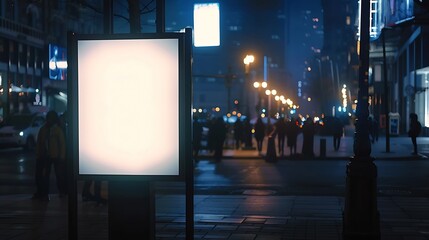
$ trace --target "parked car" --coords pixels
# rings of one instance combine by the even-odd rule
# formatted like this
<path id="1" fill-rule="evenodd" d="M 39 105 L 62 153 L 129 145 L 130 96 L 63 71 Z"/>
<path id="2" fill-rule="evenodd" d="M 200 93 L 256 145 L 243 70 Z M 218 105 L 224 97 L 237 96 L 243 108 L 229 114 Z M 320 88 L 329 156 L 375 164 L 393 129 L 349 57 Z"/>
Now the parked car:
<path id="1" fill-rule="evenodd" d="M 39 113 L 35 113 L 31 114 L 15 114 L 11 115 L 5 119 L 0 125 L 0 145 L 3 146 L 18 147 L 22 147 L 26 150 L 33 150 L 35 147 L 38 133 L 45 121 L 44 115 Z"/>

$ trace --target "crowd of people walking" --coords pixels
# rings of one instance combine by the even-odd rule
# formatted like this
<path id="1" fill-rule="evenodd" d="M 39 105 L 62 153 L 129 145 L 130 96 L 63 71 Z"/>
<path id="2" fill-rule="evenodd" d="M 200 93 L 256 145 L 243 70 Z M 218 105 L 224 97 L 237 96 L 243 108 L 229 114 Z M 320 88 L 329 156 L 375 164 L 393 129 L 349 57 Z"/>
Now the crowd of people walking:
<path id="1" fill-rule="evenodd" d="M 222 152 L 224 148 L 246 149 L 256 149 L 260 156 L 265 155 L 264 151 L 269 149 L 263 149 L 264 143 L 268 143 L 269 140 L 277 140 L 274 147 L 276 156 L 285 157 L 285 148 L 289 149 L 290 156 L 297 156 L 309 158 L 314 157 L 314 135 L 322 128 L 318 122 L 315 123 L 311 117 L 307 115 L 307 118 L 288 118 L 282 117 L 269 121 L 260 117 L 252 120 L 246 119 L 243 120 L 239 118 L 232 124 L 226 122 L 220 117 L 208 121 L 194 118 L 193 129 L 193 139 L 194 159 L 198 161 L 198 154 L 203 147 L 201 141 L 205 141 L 207 150 L 212 153 L 218 162 L 222 157 Z M 338 151 L 344 131 L 344 125 L 338 117 L 333 117 L 325 127 L 329 133 L 333 138 L 333 145 L 335 150 Z M 303 138 L 302 149 L 297 149 L 298 146 L 297 141 L 301 133 Z M 227 135 L 231 137 L 233 144 L 227 144 Z M 208 129 L 204 140 L 203 132 L 204 127 Z"/>

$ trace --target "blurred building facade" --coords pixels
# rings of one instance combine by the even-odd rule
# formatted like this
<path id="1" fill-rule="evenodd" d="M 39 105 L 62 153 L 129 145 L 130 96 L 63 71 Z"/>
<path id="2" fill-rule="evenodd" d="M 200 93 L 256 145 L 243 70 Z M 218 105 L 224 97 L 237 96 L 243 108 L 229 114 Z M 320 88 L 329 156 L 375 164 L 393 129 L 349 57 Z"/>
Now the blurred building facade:
<path id="1" fill-rule="evenodd" d="M 67 54 L 67 32 L 72 31 L 80 33 L 101 33 L 103 29 L 103 1 L 82 0 L 60 1 L 43 1 L 22 0 L 18 1 L 0 1 L 0 74 L 1 78 L 0 111 L 1 116 L 39 106 L 44 106 L 61 112 L 66 110 L 67 73 L 63 70 L 62 77 L 55 79 L 50 76 L 49 60 L 52 56 L 53 48 L 59 49 L 62 55 Z M 194 77 L 194 106 L 208 113 L 226 114 L 229 105 L 232 110 L 254 112 L 254 96 L 246 93 L 254 92 L 252 81 L 264 79 L 264 74 L 271 74 L 264 80 L 280 83 L 284 77 L 284 9 L 282 0 L 271 1 L 263 4 L 259 1 L 219 1 L 221 14 L 221 46 L 211 48 L 194 48 L 194 74 L 199 76 Z M 183 1 L 165 0 L 165 31 L 177 31 L 193 24 L 193 1 Z M 129 25 L 128 0 L 114 1 L 113 33 L 127 33 L 130 29 Z M 156 1 L 140 1 L 141 13 L 141 32 L 156 32 Z M 255 60 L 251 67 L 251 79 L 245 79 L 243 59 L 248 54 L 254 54 Z M 225 81 L 225 75 L 233 76 L 230 84 Z M 233 103 L 226 102 L 228 89 Z M 220 112 L 213 111 L 219 106 Z M 259 26 L 271 26 L 266 28 Z"/>
<path id="2" fill-rule="evenodd" d="M 357 47 L 358 6 L 358 2 L 349 0 L 332 1 L 322 0 L 321 4 L 323 11 L 323 46 L 320 52 L 314 54 L 314 56 L 309 62 L 310 69 L 308 70 L 309 80 L 309 90 L 315 102 L 320 103 L 317 107 L 321 114 L 328 116 L 333 116 L 353 114 L 354 109 L 353 100 L 357 98 L 358 74 L 358 58 Z"/>
<path id="3" fill-rule="evenodd" d="M 253 87 L 253 81 L 267 81 L 271 89 L 275 88 L 280 92 L 287 75 L 284 58 L 285 44 L 285 13 L 283 0 L 275 0 L 267 2 L 242 0 L 232 1 L 219 1 L 221 14 L 220 25 L 221 44 L 217 47 L 208 47 L 194 48 L 194 107 L 206 113 L 217 115 L 224 115 L 228 113 L 239 112 L 252 118 L 256 116 L 257 92 Z M 243 60 L 248 55 L 253 55 L 255 60 L 249 67 L 249 74 L 246 78 Z M 266 109 L 268 98 L 265 96 L 262 107 Z M 192 15 L 191 11 L 185 15 Z M 228 90 L 231 96 L 228 98 Z M 167 10 L 169 4 L 166 2 Z M 220 111 L 216 112 L 218 106 Z M 232 76 L 232 80 L 227 78 Z"/>
<path id="4" fill-rule="evenodd" d="M 338 37 L 350 30 L 345 23 L 346 18 L 351 29 L 353 17 L 339 14 L 338 6 L 344 7 L 345 14 L 353 15 L 353 8 L 346 6 L 351 1 L 342 1 L 335 6 L 315 0 L 312 5 L 281 0 L 276 0 L 265 3 L 255 0 L 250 1 L 246 0 L 228 1 L 219 1 L 221 15 L 220 26 L 221 44 L 217 47 L 208 47 L 194 48 L 194 107 L 208 115 L 224 115 L 230 112 L 241 113 L 252 117 L 256 115 L 257 92 L 252 86 L 254 81 L 268 81 L 270 89 L 276 89 L 279 94 L 291 99 L 297 104 L 303 104 L 305 113 L 321 113 L 320 106 L 304 106 L 310 98 L 315 103 L 320 103 L 326 94 L 320 94 L 320 82 L 336 83 L 336 92 L 346 69 L 345 59 L 350 46 L 344 46 L 344 42 L 350 43 Z M 21 111 L 26 106 L 42 105 L 62 111 L 66 108 L 66 91 L 67 73 L 63 70 L 61 79 L 50 78 L 49 61 L 54 47 L 60 49 L 63 56 L 67 51 L 67 30 L 82 33 L 101 33 L 103 28 L 103 2 L 87 0 L 61 1 L 22 1 L 1 1 L 1 43 L 2 55 L 0 68 L 2 80 L 1 107 L 3 113 Z M 177 31 L 193 24 L 193 1 L 188 0 L 184 1 L 165 0 L 165 31 Z M 114 1 L 114 33 L 126 33 L 130 31 L 129 17 L 127 0 Z M 141 32 L 156 32 L 155 1 L 141 1 Z M 246 78 L 243 58 L 250 53 L 256 60 L 249 66 L 250 73 Z M 268 109 L 268 98 L 264 96 L 262 108 Z M 329 17 L 328 21 L 324 23 L 323 18 Z M 330 92 L 327 96 L 336 96 Z M 326 42 L 322 50 L 322 42 Z M 343 46 L 339 50 L 337 44 Z"/>
<path id="5" fill-rule="evenodd" d="M 423 134 L 428 136 L 429 116 L 429 60 L 428 56 L 429 36 L 429 9 L 427 1 L 413 1 L 397 0 L 393 1 L 379 0 L 373 7 L 373 25 L 374 33 L 370 53 L 370 68 L 371 112 L 379 119 L 380 125 L 384 127 L 385 115 L 389 114 L 400 121 L 391 122 L 391 134 L 402 134 L 408 131 L 410 113 L 417 113 L 424 130 Z M 385 49 L 385 59 L 383 55 L 383 44 Z"/>
<path id="6" fill-rule="evenodd" d="M 89 33 L 94 33 L 100 30 L 100 16 L 87 18 L 92 15 L 85 14 L 86 7 L 82 6 L 78 0 L 64 1 L 48 1 L 21 0 L 17 1 L 0 1 L 0 116 L 4 117 L 12 113 L 31 111 L 44 111 L 48 108 L 54 109 L 61 112 L 66 110 L 67 74 L 65 68 L 61 78 L 55 79 L 49 75 L 49 59 L 53 57 L 49 55 L 50 47 L 55 46 L 63 50 L 62 55 L 66 54 L 67 32 L 71 31 Z"/>
<path id="7" fill-rule="evenodd" d="M 300 109 L 303 115 L 308 114 L 314 116 L 321 114 L 318 95 L 318 90 L 314 91 L 318 80 L 312 76 L 313 71 L 318 71 L 318 68 L 314 68 L 312 61 L 316 58 L 320 58 L 324 40 L 324 27 L 323 10 L 321 1 L 314 1 L 310 4 L 302 1 L 285 1 L 286 5 L 286 16 L 287 20 L 286 25 L 286 43 L 285 55 L 287 72 L 290 73 L 289 80 L 285 82 L 288 96 L 292 96 L 291 98 L 300 105 Z"/>

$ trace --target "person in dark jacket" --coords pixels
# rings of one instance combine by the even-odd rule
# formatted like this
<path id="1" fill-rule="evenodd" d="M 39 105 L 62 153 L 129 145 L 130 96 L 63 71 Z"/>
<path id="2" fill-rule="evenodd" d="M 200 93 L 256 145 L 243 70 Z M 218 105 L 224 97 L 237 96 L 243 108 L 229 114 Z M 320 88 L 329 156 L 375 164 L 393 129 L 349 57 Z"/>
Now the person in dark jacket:
<path id="1" fill-rule="evenodd" d="M 313 157 L 314 155 L 313 149 L 314 147 L 314 141 L 315 127 L 313 122 L 311 118 L 309 116 L 304 122 L 302 130 L 303 134 L 303 138 L 302 153 L 304 157 Z"/>
<path id="2" fill-rule="evenodd" d="M 334 150 L 337 151 L 338 151 L 340 146 L 341 140 L 342 135 L 343 137 L 343 128 L 344 128 L 341 120 L 337 117 L 334 117 L 331 119 L 332 123 L 330 123 L 332 131 L 333 141 Z"/>
<path id="3" fill-rule="evenodd" d="M 278 149 L 279 155 L 284 156 L 284 151 L 286 132 L 286 126 L 285 119 L 282 117 L 278 119 L 278 120 L 275 124 L 278 140 Z"/>
<path id="4" fill-rule="evenodd" d="M 213 141 L 214 147 L 214 157 L 216 161 L 220 161 L 222 159 L 223 155 L 223 147 L 226 137 L 227 132 L 227 128 L 224 121 L 222 117 L 218 117 L 214 123 L 213 127 L 213 131 L 214 135 L 213 137 L 214 143 Z"/>
<path id="5" fill-rule="evenodd" d="M 215 148 L 215 140 L 216 130 L 215 128 L 216 118 L 211 118 L 213 119 L 208 120 L 207 124 L 208 130 L 209 128 L 207 139 L 207 148 L 210 153 L 214 153 L 213 152 Z"/>
<path id="6" fill-rule="evenodd" d="M 408 135 L 411 139 L 413 146 L 413 154 L 416 155 L 418 154 L 417 149 L 417 143 L 416 139 L 419 134 L 420 134 L 421 130 L 421 124 L 418 120 L 418 115 L 414 113 L 410 113 L 409 115 L 410 123 L 408 134 Z"/>
<path id="7" fill-rule="evenodd" d="M 193 137 L 192 141 L 193 145 L 193 156 L 195 161 L 199 160 L 198 159 L 198 155 L 201 148 L 201 145 L 203 128 L 202 124 L 198 121 L 198 118 L 194 116 L 193 121 Z"/>
<path id="8" fill-rule="evenodd" d="M 243 139 L 245 146 L 245 148 L 251 148 L 253 147 L 252 140 L 252 127 L 249 118 L 247 118 L 244 120 L 243 127 Z"/>
<path id="9" fill-rule="evenodd" d="M 297 154 L 297 137 L 299 133 L 299 127 L 297 124 L 297 120 L 293 118 L 291 118 L 291 120 L 286 124 L 286 128 L 287 144 L 290 149 L 290 155 L 292 156 Z"/>
<path id="10" fill-rule="evenodd" d="M 242 142 L 243 138 L 243 124 L 240 118 L 237 118 L 236 123 L 235 121 L 233 128 L 234 126 L 234 132 L 235 148 L 240 150 Z"/>
<path id="11" fill-rule="evenodd" d="M 369 120 L 370 127 L 369 128 L 370 132 L 371 142 L 374 143 L 378 141 L 378 136 L 379 126 L 378 126 L 379 124 L 376 118 L 372 115 L 370 115 Z"/>
<path id="12" fill-rule="evenodd" d="M 257 147 L 259 154 L 260 156 L 262 151 L 262 146 L 265 135 L 266 128 L 263 122 L 261 117 L 258 117 L 258 118 L 255 124 L 254 125 L 254 136 L 257 143 Z"/>
<path id="13" fill-rule="evenodd" d="M 58 114 L 54 111 L 49 111 L 46 116 L 46 122 L 39 131 L 37 139 L 36 154 L 36 184 L 37 190 L 31 199 L 38 199 L 46 201 L 50 201 L 49 196 L 50 191 L 49 187 L 50 179 L 50 173 L 53 164 L 56 177 L 58 190 L 61 197 L 67 194 L 66 183 L 67 179 L 66 178 L 65 166 L 66 164 L 65 159 L 66 151 L 65 138 L 63 130 L 59 125 L 59 119 Z"/>

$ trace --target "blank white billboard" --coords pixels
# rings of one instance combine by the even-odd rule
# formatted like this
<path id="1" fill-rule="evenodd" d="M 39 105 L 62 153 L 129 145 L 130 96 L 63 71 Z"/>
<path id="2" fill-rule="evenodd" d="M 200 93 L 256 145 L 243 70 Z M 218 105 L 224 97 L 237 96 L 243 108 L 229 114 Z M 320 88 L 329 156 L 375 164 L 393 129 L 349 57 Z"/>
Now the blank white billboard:
<path id="1" fill-rule="evenodd" d="M 219 3 L 199 3 L 194 5 L 194 47 L 199 47 L 220 46 L 220 18 Z"/>
<path id="2" fill-rule="evenodd" d="M 79 175 L 179 175 L 179 39 L 110 39 L 108 40 L 77 40 L 78 86 L 78 141 Z"/>

